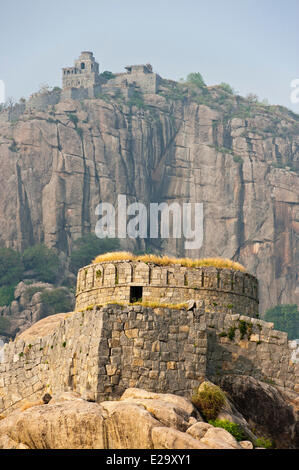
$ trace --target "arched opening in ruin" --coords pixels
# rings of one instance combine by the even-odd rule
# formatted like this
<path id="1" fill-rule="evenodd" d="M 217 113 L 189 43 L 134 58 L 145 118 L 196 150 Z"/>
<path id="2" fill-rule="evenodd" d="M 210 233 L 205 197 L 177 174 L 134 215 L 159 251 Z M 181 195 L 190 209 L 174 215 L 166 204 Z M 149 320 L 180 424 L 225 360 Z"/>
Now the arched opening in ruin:
<path id="1" fill-rule="evenodd" d="M 83 61 L 81 64 L 81 68 L 82 70 L 85 69 L 85 64 Z"/>

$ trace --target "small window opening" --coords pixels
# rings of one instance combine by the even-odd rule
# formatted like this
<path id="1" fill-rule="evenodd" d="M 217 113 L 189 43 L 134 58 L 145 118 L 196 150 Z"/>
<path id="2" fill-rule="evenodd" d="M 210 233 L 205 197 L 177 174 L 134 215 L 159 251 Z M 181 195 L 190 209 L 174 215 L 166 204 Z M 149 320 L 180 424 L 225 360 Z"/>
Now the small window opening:
<path id="1" fill-rule="evenodd" d="M 143 287 L 141 286 L 131 286 L 130 289 L 130 303 L 140 302 L 142 301 L 143 291 Z"/>
<path id="2" fill-rule="evenodd" d="M 81 65 L 81 69 L 85 69 L 85 63 L 82 62 Z"/>

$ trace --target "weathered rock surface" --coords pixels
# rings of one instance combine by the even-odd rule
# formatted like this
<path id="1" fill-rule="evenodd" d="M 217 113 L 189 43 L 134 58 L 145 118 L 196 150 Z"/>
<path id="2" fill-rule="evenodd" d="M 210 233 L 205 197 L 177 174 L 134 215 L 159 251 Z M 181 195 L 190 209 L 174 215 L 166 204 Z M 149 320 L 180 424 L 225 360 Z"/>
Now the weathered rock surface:
<path id="1" fill-rule="evenodd" d="M 253 445 L 252 442 L 248 441 L 243 441 L 239 442 L 240 446 L 244 449 L 253 449 Z"/>
<path id="2" fill-rule="evenodd" d="M 45 405 L 34 406 L 23 411 L 17 410 L 7 417 L 0 421 L 0 449 L 88 449 L 195 449 L 215 449 L 219 448 L 232 449 L 242 448 L 233 437 L 225 430 L 200 422 L 189 427 L 188 432 L 181 431 L 188 428 L 188 424 L 182 421 L 182 415 L 190 418 L 190 412 L 194 413 L 193 406 L 188 400 L 172 395 L 150 394 L 140 389 L 143 398 L 130 398 L 136 394 L 136 389 L 127 390 L 120 401 L 108 401 L 98 404 L 85 401 L 75 392 L 66 392 L 52 399 L 49 404 Z M 197 433 L 193 431 L 197 426 L 201 427 L 203 437 Z M 150 397 L 149 395 L 159 395 L 159 399 Z"/>
<path id="3" fill-rule="evenodd" d="M 284 391 L 282 393 L 275 387 L 267 383 L 264 383 L 248 376 L 233 376 L 229 375 L 219 379 L 219 384 L 223 390 L 227 392 L 230 398 L 252 428 L 258 429 L 260 435 L 273 439 L 279 448 L 299 448 L 299 420 L 298 407 L 294 406 L 294 402 L 288 398 L 289 394 Z"/>
<path id="4" fill-rule="evenodd" d="M 298 116 L 279 107 L 267 108 L 248 103 L 241 98 L 230 95 L 212 86 L 208 94 L 209 103 L 200 104 L 201 96 L 192 98 L 194 90 L 182 99 L 174 99 L 160 95 L 147 95 L 143 107 L 139 108 L 112 99 L 108 102 L 101 99 L 61 102 L 47 112 L 27 111 L 14 123 L 0 119 L 0 154 L 1 164 L 0 227 L 1 241 L 12 248 L 22 249 L 30 244 L 42 241 L 67 253 L 74 239 L 95 228 L 96 221 L 95 208 L 100 201 L 116 203 L 117 194 L 128 194 L 128 202 L 177 202 L 204 202 L 204 237 L 202 249 L 186 253 L 192 256 L 223 256 L 238 260 L 259 278 L 261 290 L 261 310 L 278 303 L 299 303 L 299 295 L 295 267 L 299 262 L 298 248 L 299 244 L 299 177 L 298 173 L 299 147 Z M 180 255 L 184 253 L 184 240 L 168 239 L 163 242 L 164 251 Z"/>
<path id="5" fill-rule="evenodd" d="M 171 394 L 166 394 L 152 393 L 141 389 L 133 388 L 125 391 L 121 398 L 127 402 L 132 402 L 136 404 L 141 405 L 157 419 L 166 426 L 173 427 L 181 431 L 186 431 L 190 425 L 189 421 L 191 417 L 195 417 L 199 420 L 202 420 L 199 413 L 193 406 L 191 402 L 185 398 Z"/>
<path id="6" fill-rule="evenodd" d="M 200 441 L 208 446 L 208 447 L 218 449 L 241 449 L 241 447 L 236 440 L 229 432 L 224 429 L 214 427 L 210 427 L 207 431 L 204 436 Z"/>
<path id="7" fill-rule="evenodd" d="M 159 393 L 149 392 L 145 390 L 137 388 L 129 388 L 122 394 L 121 400 L 150 400 L 159 400 L 175 406 L 183 413 L 185 419 L 192 417 L 196 417 L 197 421 L 201 421 L 202 419 L 198 411 L 194 407 L 192 403 L 187 399 L 181 396 L 167 393 L 163 394 Z"/>
<path id="8" fill-rule="evenodd" d="M 0 437 L 5 436 L 18 444 L 23 444 L 32 449 L 39 449 L 80 448 L 107 448 L 105 441 L 104 422 L 106 415 L 105 410 L 98 404 L 81 401 L 73 400 L 54 404 L 43 405 L 30 408 L 23 412 L 17 411 L 12 414 L 0 422 Z"/>
<path id="9" fill-rule="evenodd" d="M 208 429 L 214 427 L 210 424 L 205 422 L 198 422 L 194 424 L 187 429 L 187 433 L 189 434 L 196 439 L 201 439 L 205 435 L 208 430 Z"/>
<path id="10" fill-rule="evenodd" d="M 32 340 L 46 336 L 54 332 L 58 327 L 63 319 L 67 318 L 72 312 L 63 313 L 52 315 L 42 319 L 35 323 L 29 328 L 24 331 L 17 336 L 18 340 L 22 339 L 26 342 L 27 341 Z"/>

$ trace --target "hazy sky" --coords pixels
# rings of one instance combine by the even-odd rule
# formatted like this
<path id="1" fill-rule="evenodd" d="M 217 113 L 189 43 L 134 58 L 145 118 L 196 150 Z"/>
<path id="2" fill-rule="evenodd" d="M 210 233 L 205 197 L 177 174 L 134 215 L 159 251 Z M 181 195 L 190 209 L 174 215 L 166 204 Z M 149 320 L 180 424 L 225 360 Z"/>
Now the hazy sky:
<path id="1" fill-rule="evenodd" d="M 6 96 L 25 97 L 38 90 L 41 83 L 47 83 L 51 86 L 61 86 L 61 67 L 71 66 L 82 50 L 93 50 L 101 71 L 108 70 L 120 73 L 126 65 L 150 62 L 158 73 L 163 77 L 177 80 L 191 72 L 200 72 L 208 85 L 227 82 L 242 95 L 252 92 L 257 94 L 261 99 L 266 98 L 273 104 L 282 104 L 299 113 L 299 106 L 290 102 L 290 81 L 299 77 L 299 0 L 99 0 L 0 0 L 1 27 L 0 32 L 0 80 L 5 80 Z"/>

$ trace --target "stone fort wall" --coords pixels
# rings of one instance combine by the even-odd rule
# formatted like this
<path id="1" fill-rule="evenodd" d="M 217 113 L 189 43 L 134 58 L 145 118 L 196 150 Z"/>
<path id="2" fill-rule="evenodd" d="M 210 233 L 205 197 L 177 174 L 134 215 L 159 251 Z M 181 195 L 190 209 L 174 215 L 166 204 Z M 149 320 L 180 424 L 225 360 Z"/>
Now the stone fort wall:
<path id="1" fill-rule="evenodd" d="M 189 394 L 205 374 L 206 364 L 206 340 L 205 325 L 200 315 L 196 316 L 191 312 L 168 309 L 152 309 L 139 306 L 129 307 L 114 306 L 74 313 L 63 321 L 55 332 L 43 338 L 29 341 L 17 340 L 5 345 L 1 355 L 0 372 L 0 412 L 5 414 L 21 406 L 24 401 L 37 399 L 47 392 L 53 394 L 67 390 L 75 390 L 88 400 L 99 401 L 120 396 L 127 387 L 141 387 L 150 391 L 173 392 L 182 395 Z"/>
<path id="2" fill-rule="evenodd" d="M 159 75 L 155 73 L 144 73 L 140 71 L 134 71 L 131 73 L 127 73 L 119 74 L 108 82 L 110 86 L 121 86 L 121 84 L 125 82 L 128 86 L 130 85 L 134 85 L 143 93 L 156 94 L 158 90 L 161 79 Z"/>
<path id="3" fill-rule="evenodd" d="M 31 95 L 26 104 L 26 108 L 27 110 L 34 109 L 38 111 L 44 111 L 50 106 L 55 106 L 60 101 L 61 97 L 61 92 L 59 91 L 51 91 L 47 92 L 38 92 L 32 95 Z"/>
<path id="4" fill-rule="evenodd" d="M 212 267 L 191 268 L 178 265 L 162 266 L 135 261 L 125 262 L 119 261 L 93 264 L 79 270 L 77 282 L 76 311 L 91 306 L 115 302 L 130 303 L 136 296 L 144 302 L 149 302 L 173 304 L 178 304 L 192 299 L 205 302 L 206 311 L 241 314 L 254 317 L 258 316 L 258 282 L 256 278 L 248 273 L 227 269 L 220 269 Z M 141 287 L 143 291 L 137 290 L 133 287 Z"/>
<path id="5" fill-rule="evenodd" d="M 53 394 L 69 390 L 77 391 L 85 399 L 99 401 L 120 396 L 127 387 L 141 387 L 150 391 L 174 393 L 190 397 L 194 388 L 206 377 L 215 380 L 225 374 L 246 374 L 267 382 L 299 392 L 299 348 L 295 341 L 288 341 L 287 334 L 273 329 L 273 324 L 249 317 L 229 314 L 217 315 L 205 312 L 205 307 L 203 302 L 201 307 L 191 311 L 162 308 L 153 309 L 140 306 L 121 307 L 116 305 L 69 314 L 54 332 L 42 338 L 24 341 L 20 339 L 5 345 L 0 356 L 0 414 L 6 414 L 19 407 L 27 400 L 31 401 L 40 398 L 47 392 Z"/>

